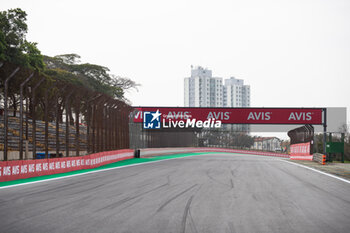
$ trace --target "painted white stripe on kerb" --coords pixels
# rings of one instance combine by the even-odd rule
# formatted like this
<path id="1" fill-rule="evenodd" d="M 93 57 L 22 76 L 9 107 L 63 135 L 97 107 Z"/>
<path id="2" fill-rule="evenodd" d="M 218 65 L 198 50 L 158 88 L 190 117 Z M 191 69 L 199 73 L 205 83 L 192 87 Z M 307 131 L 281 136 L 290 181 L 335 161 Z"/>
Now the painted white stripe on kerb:
<path id="1" fill-rule="evenodd" d="M 287 163 L 292 164 L 296 166 L 302 167 L 324 175 L 334 178 L 347 183 L 350 184 L 350 181 L 346 179 L 339 177 L 335 175 L 330 174 L 316 169 L 303 165 L 288 161 L 284 160 L 280 160 Z"/>

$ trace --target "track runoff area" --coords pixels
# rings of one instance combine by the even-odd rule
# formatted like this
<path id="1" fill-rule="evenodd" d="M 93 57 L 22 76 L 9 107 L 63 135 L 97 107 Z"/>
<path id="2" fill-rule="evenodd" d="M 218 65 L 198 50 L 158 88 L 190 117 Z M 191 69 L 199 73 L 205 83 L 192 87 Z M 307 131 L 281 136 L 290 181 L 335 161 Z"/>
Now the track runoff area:
<path id="1" fill-rule="evenodd" d="M 3 187 L 0 191 L 0 232 L 7 232 L 213 232 L 349 232 L 350 226 L 350 183 L 345 180 L 301 166 L 280 158 L 243 154 L 204 152 L 177 155 L 163 156 L 155 158 L 132 159 L 115 163 L 113 167 L 106 167 L 78 174 L 18 185 Z"/>

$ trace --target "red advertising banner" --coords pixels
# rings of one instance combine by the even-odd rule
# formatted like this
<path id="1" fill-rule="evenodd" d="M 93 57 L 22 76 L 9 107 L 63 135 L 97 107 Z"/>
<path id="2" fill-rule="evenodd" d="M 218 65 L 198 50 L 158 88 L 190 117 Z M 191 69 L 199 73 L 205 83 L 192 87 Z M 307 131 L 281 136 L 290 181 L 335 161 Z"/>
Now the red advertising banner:
<path id="1" fill-rule="evenodd" d="M 313 156 L 314 155 L 310 154 L 310 149 L 311 143 L 309 142 L 305 143 L 292 144 L 290 147 L 290 159 L 295 160 L 312 160 Z"/>
<path id="2" fill-rule="evenodd" d="M 61 173 L 77 170 L 93 168 L 123 160 L 134 158 L 134 151 L 130 149 L 120 150 L 103 152 L 77 157 L 56 158 L 48 159 L 27 160 L 5 161 L 0 161 L 0 182 L 27 178 Z M 232 149 L 214 148 L 175 148 L 179 153 L 198 152 L 224 152 L 244 154 L 248 154 L 269 156 L 289 158 L 289 155 L 278 153 Z M 141 150 L 152 152 L 153 156 L 156 154 L 164 155 L 168 150 L 172 154 L 176 153 L 174 148 L 150 148 Z"/>
<path id="3" fill-rule="evenodd" d="M 323 123 L 322 118 L 322 108 L 189 108 L 167 107 L 135 107 L 135 110 L 138 110 L 134 117 L 134 123 L 141 123 L 143 120 L 143 112 L 156 112 L 158 109 L 161 114 L 161 121 L 165 120 L 166 122 L 173 121 L 177 121 L 190 119 L 190 120 L 194 119 L 204 121 L 210 119 L 220 120 L 224 124 L 307 124 L 320 125 Z"/>
<path id="4" fill-rule="evenodd" d="M 87 169 L 98 167 L 107 164 L 122 160 L 134 158 L 134 150 L 128 149 L 120 150 L 97 153 L 78 157 L 53 158 L 51 159 L 23 160 L 10 161 L 4 162 L 6 161 L 0 162 L 0 182 L 33 177 L 67 172 L 76 170 Z"/>

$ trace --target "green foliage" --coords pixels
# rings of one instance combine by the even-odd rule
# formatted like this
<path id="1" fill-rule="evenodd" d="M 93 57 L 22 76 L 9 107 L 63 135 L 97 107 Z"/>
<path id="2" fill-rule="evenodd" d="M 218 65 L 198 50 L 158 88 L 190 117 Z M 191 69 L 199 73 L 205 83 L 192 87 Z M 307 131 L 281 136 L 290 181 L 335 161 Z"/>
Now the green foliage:
<path id="1" fill-rule="evenodd" d="M 229 148 L 250 148 L 254 143 L 254 138 L 248 134 L 247 133 L 231 131 L 217 130 L 204 130 L 199 134 L 199 138 L 206 147 L 207 145 L 214 146 L 223 146 Z"/>
<path id="2" fill-rule="evenodd" d="M 80 63 L 80 59 L 81 57 L 77 54 L 64 54 L 62 55 L 58 55 L 54 57 L 56 59 L 61 62 L 61 63 L 70 65 Z"/>
<path id="3" fill-rule="evenodd" d="M 61 68 L 57 68 L 55 69 L 48 69 L 44 71 L 44 72 L 47 76 L 56 78 L 58 80 L 65 81 L 68 83 L 74 84 L 76 85 L 83 86 L 83 83 L 77 77 L 77 76 L 72 73 L 65 70 L 59 69 Z"/>
<path id="4" fill-rule="evenodd" d="M 5 54 L 6 46 L 7 43 L 6 42 L 4 33 L 1 30 L 0 33 L 0 60 L 3 60 L 3 62 L 6 58 Z"/>
<path id="5" fill-rule="evenodd" d="M 42 56 L 38 48 L 36 43 L 28 42 L 26 39 L 26 35 L 28 28 L 26 21 L 26 12 L 18 8 L 14 9 L 11 9 L 7 11 L 0 11 L 0 59 L 6 61 L 19 65 L 37 70 L 42 70 L 44 67 Z"/>
<path id="6" fill-rule="evenodd" d="M 25 42 L 23 45 L 23 51 L 25 51 L 23 55 L 23 57 L 25 60 L 26 64 L 30 65 L 28 66 L 30 67 L 41 70 L 44 69 L 45 66 L 43 60 L 43 56 L 42 56 L 40 51 L 37 47 L 37 43 L 25 41 Z"/>
<path id="7" fill-rule="evenodd" d="M 19 48 L 21 44 L 23 44 L 25 40 L 25 34 L 27 33 L 27 29 L 28 29 L 26 22 L 25 24 L 27 13 L 22 10 L 18 8 L 16 9 L 11 9 L 7 11 L 4 11 L 0 12 L 0 27 L 6 38 L 6 41 L 9 47 L 14 48 Z"/>
<path id="8" fill-rule="evenodd" d="M 46 74 L 57 78 L 63 80 L 71 82 L 78 83 L 89 89 L 106 94 L 114 98 L 124 99 L 124 90 L 135 88 L 139 85 L 127 78 L 123 78 L 110 74 L 109 68 L 102 66 L 94 64 L 86 63 L 80 63 L 80 56 L 76 54 L 64 54 L 52 57 L 44 56 L 44 61 L 46 65 Z"/>
<path id="9" fill-rule="evenodd" d="M 124 99 L 124 91 L 131 88 L 135 88 L 139 85 L 129 79 L 111 75 L 108 67 L 87 63 L 80 63 L 80 56 L 75 53 L 59 55 L 53 57 L 43 56 L 37 47 L 37 43 L 26 41 L 26 35 L 28 28 L 26 21 L 27 13 L 18 8 L 0 12 L 0 59 L 14 65 L 36 70 L 49 77 L 84 87 L 88 89 L 106 94 L 114 98 Z M 17 78 L 15 82 L 23 80 L 26 76 L 20 77 L 18 73 Z"/>

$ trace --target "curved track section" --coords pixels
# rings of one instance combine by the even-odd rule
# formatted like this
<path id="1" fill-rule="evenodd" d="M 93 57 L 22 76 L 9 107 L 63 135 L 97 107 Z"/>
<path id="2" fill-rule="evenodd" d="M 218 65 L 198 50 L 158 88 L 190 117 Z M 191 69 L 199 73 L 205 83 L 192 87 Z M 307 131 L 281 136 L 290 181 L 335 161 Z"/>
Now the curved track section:
<path id="1" fill-rule="evenodd" d="M 0 190 L 0 232 L 128 232 L 132 233 L 143 232 L 155 233 L 160 232 L 206 232 L 210 233 L 231 232 L 249 233 L 258 232 L 278 233 L 289 232 L 350 232 L 350 184 L 341 181 L 280 160 L 261 156 L 210 154 L 162 161 L 158 163 L 148 164 L 73 177 L 65 179 L 9 188 Z"/>

